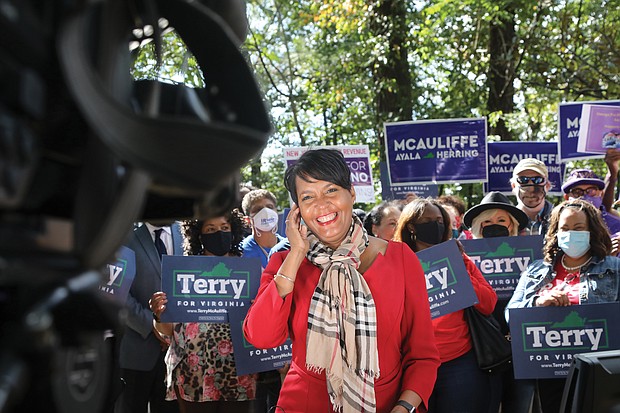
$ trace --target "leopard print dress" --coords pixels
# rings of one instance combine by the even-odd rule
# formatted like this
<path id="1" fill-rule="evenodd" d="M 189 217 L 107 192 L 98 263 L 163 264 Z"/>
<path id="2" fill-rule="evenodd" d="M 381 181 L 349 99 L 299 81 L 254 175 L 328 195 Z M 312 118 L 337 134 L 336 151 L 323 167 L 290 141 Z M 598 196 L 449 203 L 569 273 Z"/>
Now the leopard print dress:
<path id="1" fill-rule="evenodd" d="M 178 386 L 181 397 L 189 402 L 224 401 L 240 401 L 251 400 L 255 398 L 257 374 L 237 376 L 233 354 L 232 340 L 229 325 L 225 323 L 175 323 L 173 340 L 166 356 L 167 374 L 167 400 L 175 400 L 174 384 Z"/>

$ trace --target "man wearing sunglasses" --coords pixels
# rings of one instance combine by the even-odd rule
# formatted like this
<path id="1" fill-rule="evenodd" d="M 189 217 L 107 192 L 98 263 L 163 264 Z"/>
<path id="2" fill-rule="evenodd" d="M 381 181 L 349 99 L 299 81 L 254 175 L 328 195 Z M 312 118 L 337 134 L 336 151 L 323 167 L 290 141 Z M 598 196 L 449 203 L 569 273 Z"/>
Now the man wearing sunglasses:
<path id="1" fill-rule="evenodd" d="M 614 238 L 620 237 L 620 217 L 613 211 L 609 213 L 603 204 L 603 194 L 605 186 L 605 182 L 590 169 L 576 169 L 571 172 L 566 179 L 562 187 L 564 194 L 564 199 L 568 200 L 580 198 L 589 202 L 601 211 L 602 217 L 607 226 L 611 236 Z"/>
<path id="2" fill-rule="evenodd" d="M 533 158 L 526 158 L 521 160 L 513 170 L 513 175 L 510 181 L 512 186 L 513 192 L 517 199 L 517 207 L 527 214 L 529 219 L 529 223 L 525 231 L 531 235 L 546 234 L 550 212 L 553 208 L 553 204 L 545 198 L 548 191 L 551 187 L 548 177 L 548 170 L 545 164 L 540 160 Z"/>

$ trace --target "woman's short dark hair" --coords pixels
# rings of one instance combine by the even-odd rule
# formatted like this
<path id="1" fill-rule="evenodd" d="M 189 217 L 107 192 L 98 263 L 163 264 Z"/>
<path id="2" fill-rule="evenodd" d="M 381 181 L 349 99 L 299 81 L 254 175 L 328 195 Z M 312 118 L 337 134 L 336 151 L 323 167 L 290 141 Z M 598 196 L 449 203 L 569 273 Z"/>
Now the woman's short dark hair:
<path id="1" fill-rule="evenodd" d="M 584 212 L 587 218 L 590 235 L 590 251 L 591 255 L 602 259 L 611 253 L 612 245 L 610 236 L 607 227 L 602 218 L 599 210 L 590 203 L 581 199 L 574 199 L 565 201 L 556 206 L 551 213 L 549 221 L 549 227 L 545 239 L 545 244 L 543 249 L 544 259 L 547 263 L 552 263 L 557 255 L 561 250 L 558 244 L 557 238 L 557 234 L 559 230 L 559 221 L 562 211 L 569 208 Z"/>
<path id="2" fill-rule="evenodd" d="M 297 204 L 298 202 L 296 190 L 296 178 L 298 177 L 309 183 L 311 179 L 330 182 L 347 190 L 352 188 L 350 171 L 343 155 L 340 151 L 331 149 L 312 149 L 302 154 L 295 164 L 288 167 L 285 173 L 284 179 L 284 183 L 293 201 Z"/>

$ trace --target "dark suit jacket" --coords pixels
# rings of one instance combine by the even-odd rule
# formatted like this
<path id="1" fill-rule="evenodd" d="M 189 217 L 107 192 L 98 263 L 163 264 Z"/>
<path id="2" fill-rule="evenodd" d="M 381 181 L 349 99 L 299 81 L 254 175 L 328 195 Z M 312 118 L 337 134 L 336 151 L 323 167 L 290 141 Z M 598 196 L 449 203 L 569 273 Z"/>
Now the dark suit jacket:
<path id="1" fill-rule="evenodd" d="M 151 235 L 145 224 L 135 229 L 127 246 L 135 252 L 136 266 L 136 274 L 129 293 L 126 306 L 127 310 L 127 324 L 122 337 L 120 347 L 119 362 L 121 368 L 145 371 L 152 370 L 159 357 L 163 356 L 159 340 L 152 333 L 153 322 L 152 313 L 149 308 L 148 302 L 154 292 L 161 290 L 161 263 Z M 179 224 L 175 223 L 171 227 L 174 255 L 182 255 L 182 237 Z"/>

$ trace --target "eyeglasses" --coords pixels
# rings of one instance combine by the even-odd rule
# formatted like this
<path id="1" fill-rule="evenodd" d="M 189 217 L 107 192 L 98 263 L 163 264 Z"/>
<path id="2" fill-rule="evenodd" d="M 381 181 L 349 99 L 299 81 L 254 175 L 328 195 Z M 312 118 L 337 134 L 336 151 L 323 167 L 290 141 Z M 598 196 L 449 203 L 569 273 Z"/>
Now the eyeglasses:
<path id="1" fill-rule="evenodd" d="M 582 197 L 585 194 L 589 196 L 596 196 L 598 193 L 599 189 L 596 187 L 589 187 L 585 189 L 579 188 L 573 188 L 569 190 L 569 194 L 576 198 Z"/>
<path id="2" fill-rule="evenodd" d="M 545 184 L 546 180 L 546 178 L 541 176 L 519 176 L 515 180 L 521 185 L 541 185 Z"/>

